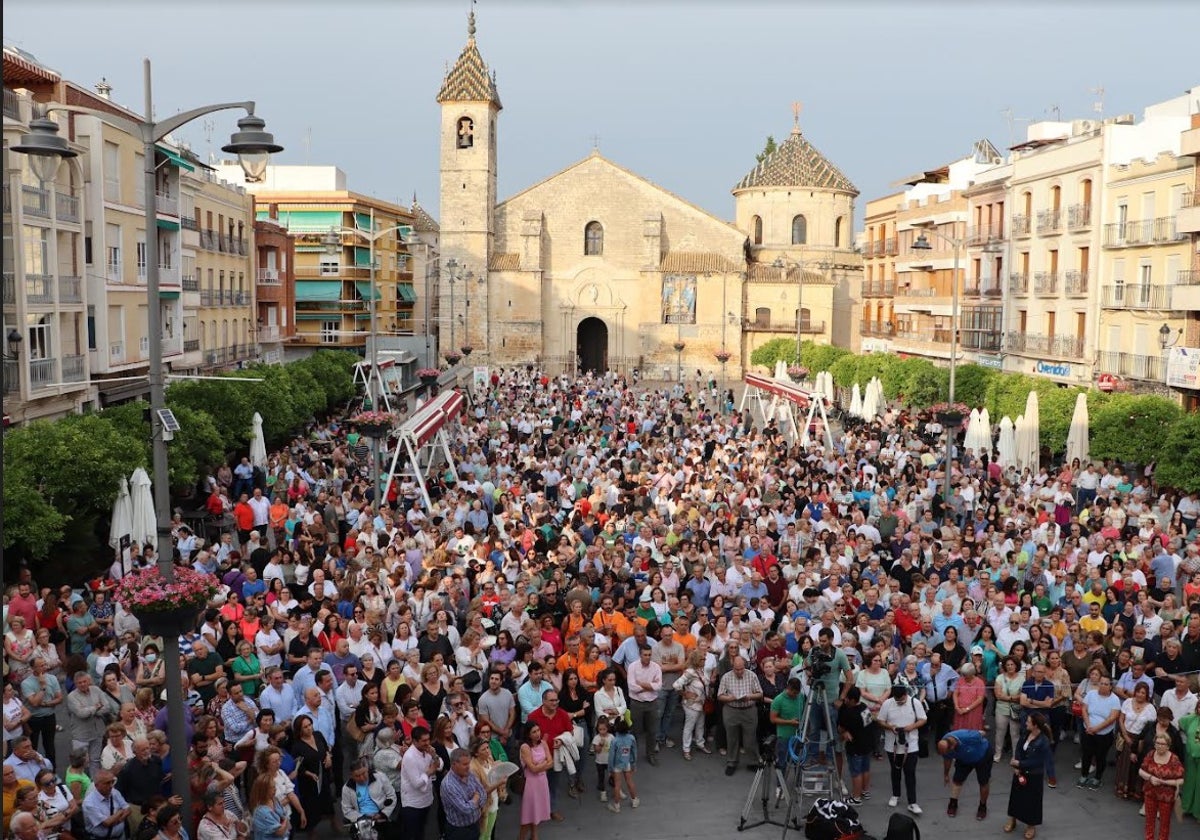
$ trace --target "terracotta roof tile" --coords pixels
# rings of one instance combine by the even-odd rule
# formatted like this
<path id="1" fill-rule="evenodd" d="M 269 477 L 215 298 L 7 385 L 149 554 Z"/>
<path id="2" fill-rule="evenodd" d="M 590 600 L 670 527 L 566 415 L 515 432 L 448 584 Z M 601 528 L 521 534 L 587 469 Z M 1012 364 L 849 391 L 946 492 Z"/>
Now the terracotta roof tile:
<path id="1" fill-rule="evenodd" d="M 476 45 L 474 13 L 469 16 L 468 41 L 454 66 L 447 72 L 436 99 L 439 103 L 451 101 L 492 102 L 500 109 L 501 105 L 494 77 L 490 73 Z"/>
<path id="2" fill-rule="evenodd" d="M 520 253 L 493 253 L 488 266 L 488 271 L 520 271 Z"/>
<path id="3" fill-rule="evenodd" d="M 844 174 L 808 142 L 797 127 L 785 142 L 773 153 L 746 175 L 733 189 L 738 190 L 757 187 L 808 187 L 837 190 L 858 195 L 859 191 Z"/>
<path id="4" fill-rule="evenodd" d="M 413 217 L 413 227 L 416 232 L 440 232 L 440 227 L 437 221 L 422 207 L 416 202 L 415 197 L 409 211 Z"/>
<path id="5" fill-rule="evenodd" d="M 666 273 L 716 273 L 737 272 L 744 267 L 718 253 L 712 252 L 701 252 L 671 251 L 664 255 L 659 266 L 659 270 Z"/>
<path id="6" fill-rule="evenodd" d="M 750 265 L 747 274 L 748 282 L 769 282 L 793 284 L 799 282 L 799 267 L 790 266 L 785 269 L 776 268 L 771 263 L 755 263 Z M 804 271 L 803 280 L 804 284 L 821 284 L 830 285 L 836 282 L 825 274 L 811 269 Z"/>

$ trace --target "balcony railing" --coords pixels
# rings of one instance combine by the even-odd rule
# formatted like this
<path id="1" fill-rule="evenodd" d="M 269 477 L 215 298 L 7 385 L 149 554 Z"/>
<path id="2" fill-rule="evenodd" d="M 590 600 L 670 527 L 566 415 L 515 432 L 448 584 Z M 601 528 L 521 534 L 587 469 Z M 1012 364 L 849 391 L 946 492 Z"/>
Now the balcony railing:
<path id="1" fill-rule="evenodd" d="M 213 289 L 202 289 L 200 292 L 200 306 L 209 307 L 214 305 L 215 293 Z"/>
<path id="2" fill-rule="evenodd" d="M 1186 234 L 1180 234 L 1176 229 L 1176 220 L 1174 216 L 1121 223 L 1112 223 L 1105 225 L 1104 247 L 1126 247 L 1144 245 L 1153 242 L 1167 242 L 1178 241 L 1186 237 Z"/>
<path id="3" fill-rule="evenodd" d="M 1084 340 L 1078 337 L 1068 336 L 1052 336 L 1014 331 L 1006 333 L 1005 344 L 1008 351 L 1029 355 L 1044 355 L 1054 357 L 1081 359 L 1084 354 Z"/>
<path id="4" fill-rule="evenodd" d="M 1009 281 L 1009 291 L 1013 294 L 1019 296 L 1026 296 L 1029 292 L 1029 277 L 1027 273 L 1019 273 L 1015 272 L 1010 274 Z"/>
<path id="5" fill-rule="evenodd" d="M 264 343 L 270 343 L 277 342 L 281 339 L 278 325 L 259 327 L 257 334 L 257 341 Z"/>
<path id="6" fill-rule="evenodd" d="M 165 355 L 172 355 L 181 353 L 180 345 L 173 337 L 169 337 L 161 339 L 160 344 L 162 353 Z"/>
<path id="7" fill-rule="evenodd" d="M 200 350 L 200 339 L 192 339 L 190 340 L 185 340 L 183 346 L 184 352 L 187 353 L 196 352 Z"/>
<path id="8" fill-rule="evenodd" d="M 243 256 L 247 255 L 247 240 L 244 238 L 234 239 L 233 241 L 235 249 L 238 254 Z"/>
<path id="9" fill-rule="evenodd" d="M 982 297 L 982 290 L 981 283 L 979 278 L 969 278 L 966 282 L 963 289 L 963 295 L 969 297 Z"/>
<path id="10" fill-rule="evenodd" d="M 2 277 L 2 302 L 4 306 L 16 305 L 16 286 L 15 273 L 10 271 L 4 271 Z"/>
<path id="11" fill-rule="evenodd" d="M 232 305 L 239 306 L 244 306 L 250 304 L 250 296 L 248 292 L 243 291 L 239 291 L 234 294 Z"/>
<path id="12" fill-rule="evenodd" d="M 863 295 L 866 297 L 892 297 L 895 293 L 895 280 L 877 280 L 868 282 L 863 284 Z"/>
<path id="13" fill-rule="evenodd" d="M 156 208 L 159 213 L 172 216 L 179 216 L 179 207 L 178 198 L 166 192 L 156 190 Z"/>
<path id="14" fill-rule="evenodd" d="M 889 256 L 896 256 L 898 252 L 897 245 L 897 241 L 896 237 L 890 237 L 884 240 L 884 255 Z"/>
<path id="15" fill-rule="evenodd" d="M 63 222 L 78 223 L 80 219 L 79 200 L 77 196 L 56 192 L 55 197 L 55 216 L 58 221 Z"/>
<path id="16" fill-rule="evenodd" d="M 1068 209 L 1068 229 L 1072 231 L 1086 229 L 1092 225 L 1091 217 L 1092 213 L 1090 203 L 1081 203 L 1072 205 Z"/>
<path id="17" fill-rule="evenodd" d="M 22 208 L 26 215 L 39 217 L 50 218 L 50 203 L 49 192 L 45 189 L 22 184 Z"/>
<path id="18" fill-rule="evenodd" d="M 1065 273 L 1064 292 L 1069 297 L 1086 297 L 1088 293 L 1088 283 L 1089 277 L 1087 271 L 1077 270 L 1070 270 Z"/>
<path id="19" fill-rule="evenodd" d="M 59 303 L 82 303 L 82 280 L 80 277 L 60 275 L 58 279 L 59 293 Z"/>
<path id="20" fill-rule="evenodd" d="M 350 278 L 358 278 L 367 279 L 370 275 L 369 267 L 339 264 L 335 266 L 317 266 L 311 265 L 295 267 L 294 271 L 297 278 L 322 278 L 327 279 Z M 806 277 L 806 285 L 812 283 Z M 777 275 L 774 282 L 778 282 Z"/>
<path id="21" fill-rule="evenodd" d="M 880 324 L 864 323 L 861 329 L 863 335 L 870 337 L 890 338 L 895 335 L 895 331 L 894 327 L 884 324 Z"/>
<path id="22" fill-rule="evenodd" d="M 84 359 L 84 355 L 67 355 L 62 358 L 62 382 L 82 382 L 86 380 Z"/>
<path id="23" fill-rule="evenodd" d="M 270 268 L 258 268 L 256 276 L 258 284 L 276 284 L 280 283 L 280 278 L 278 269 Z"/>
<path id="24" fill-rule="evenodd" d="M 1159 284 L 1113 284 L 1102 287 L 1101 304 L 1103 308 L 1169 311 L 1173 309 L 1173 296 L 1174 286 Z"/>
<path id="25" fill-rule="evenodd" d="M 969 227 L 967 231 L 967 246 L 981 246 L 990 242 L 994 242 L 1003 240 L 1003 231 L 1001 226 L 993 224 L 994 225 L 982 225 Z"/>
<path id="26" fill-rule="evenodd" d="M 1200 285 L 1200 269 L 1186 269 L 1177 271 L 1176 278 L 1176 285 L 1186 286 L 1191 285 Z"/>
<path id="27" fill-rule="evenodd" d="M 1035 295 L 1042 297 L 1049 297 L 1056 296 L 1058 292 L 1058 276 L 1057 272 L 1035 272 L 1034 288 Z"/>
<path id="28" fill-rule="evenodd" d="M 760 323 L 752 321 L 743 329 L 750 332 L 796 333 L 797 325 L 784 322 L 778 323 Z M 799 326 L 799 332 L 807 334 L 820 334 L 825 332 L 825 321 L 817 322 L 805 319 Z M 347 302 L 343 302 L 342 307 L 347 309 Z"/>
<path id="29" fill-rule="evenodd" d="M 185 273 L 181 275 L 181 286 L 183 291 L 188 292 L 195 292 L 199 291 L 199 280 L 196 274 Z"/>
<path id="30" fill-rule="evenodd" d="M 995 280 L 995 285 L 986 286 L 982 292 L 982 296 L 986 298 L 999 298 L 1003 296 L 1003 291 L 999 280 Z"/>
<path id="31" fill-rule="evenodd" d="M 17 120 L 21 120 L 19 102 L 19 98 L 15 91 L 8 88 L 4 88 L 3 93 L 3 115 Z"/>
<path id="32" fill-rule="evenodd" d="M 214 230 L 204 230 L 200 232 L 200 248 L 207 250 L 214 251 L 218 250 L 218 236 Z"/>
<path id="33" fill-rule="evenodd" d="M 196 219 L 192 216 L 188 215 L 181 215 L 180 220 L 180 224 L 181 228 L 195 231 L 199 229 Z"/>
<path id="34" fill-rule="evenodd" d="M 1029 215 L 1023 214 L 1013 215 L 1012 224 L 1012 233 L 1014 237 L 1029 237 L 1031 230 L 1030 219 Z"/>
<path id="35" fill-rule="evenodd" d="M 34 389 L 48 387 L 57 383 L 58 379 L 56 373 L 57 359 L 52 358 L 44 359 L 31 359 L 29 364 L 30 388 Z"/>
<path id="36" fill-rule="evenodd" d="M 26 302 L 32 304 L 54 304 L 53 276 L 45 274 L 34 274 L 26 273 L 25 278 Z"/>
<path id="37" fill-rule="evenodd" d="M 965 349 L 989 352 L 1000 352 L 1002 343 L 1002 337 L 1000 333 L 993 330 L 964 329 L 960 329 L 960 345 Z"/>
<path id="38" fill-rule="evenodd" d="M 1100 369 L 1104 372 L 1144 381 L 1164 382 L 1166 373 L 1166 366 L 1163 356 L 1144 355 L 1121 352 L 1104 351 L 1099 354 Z"/>
<path id="39" fill-rule="evenodd" d="M 1039 211 L 1037 218 L 1037 231 L 1039 235 L 1052 234 L 1057 233 L 1061 231 L 1061 212 L 1058 208 L 1049 210 Z"/>
<path id="40" fill-rule="evenodd" d="M 909 287 L 901 287 L 896 289 L 896 296 L 901 297 L 915 297 L 919 298 L 930 297 L 937 297 L 941 296 L 936 288 L 929 288 L 917 289 Z"/>

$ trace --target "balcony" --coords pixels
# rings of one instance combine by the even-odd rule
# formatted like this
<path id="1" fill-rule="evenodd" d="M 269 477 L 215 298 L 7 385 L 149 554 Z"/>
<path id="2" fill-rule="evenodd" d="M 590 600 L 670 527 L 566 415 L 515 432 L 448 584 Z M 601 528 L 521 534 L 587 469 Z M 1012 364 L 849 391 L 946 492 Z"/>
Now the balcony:
<path id="1" fill-rule="evenodd" d="M 1181 233 L 1200 233 L 1200 190 L 1184 192 L 1179 210 L 1177 214 L 1177 230 Z M 1200 138 L 1200 128 L 1187 132 Z"/>
<path id="2" fill-rule="evenodd" d="M 105 278 L 107 283 L 116 284 L 120 284 L 124 282 L 123 273 L 123 265 L 119 262 L 107 262 L 105 270 Z"/>
<path id="3" fill-rule="evenodd" d="M 1003 240 L 1003 230 L 1001 225 L 990 225 L 972 226 L 967 229 L 966 245 L 969 247 L 982 246 L 990 242 L 997 242 Z"/>
<path id="4" fill-rule="evenodd" d="M 1170 311 L 1178 308 L 1174 301 L 1175 286 L 1159 284 L 1119 284 L 1105 285 L 1102 289 L 1101 304 L 1102 308 L 1156 311 Z"/>
<path id="5" fill-rule="evenodd" d="M 86 382 L 84 355 L 67 355 L 62 358 L 62 381 L 66 383 Z"/>
<path id="6" fill-rule="evenodd" d="M 1003 295 L 1003 290 L 1000 284 L 1000 280 L 996 279 L 993 285 L 986 286 L 982 291 L 982 296 L 985 298 L 1001 298 Z"/>
<path id="7" fill-rule="evenodd" d="M 77 304 L 82 303 L 82 279 L 79 277 L 60 275 L 58 279 L 59 303 L 68 304 L 72 303 Z"/>
<path id="8" fill-rule="evenodd" d="M 1061 358 L 1082 359 L 1084 355 L 1084 339 L 1071 336 L 1052 336 L 1014 331 L 1006 334 L 1005 345 L 1008 351 L 1025 355 L 1040 355 Z"/>
<path id="9" fill-rule="evenodd" d="M 306 279 L 321 278 L 326 279 L 353 278 L 370 279 L 370 268 L 366 266 L 350 266 L 339 264 L 334 266 L 296 266 L 294 270 L 297 279 Z M 778 282 L 778 272 L 774 272 L 774 278 L 772 282 Z M 806 285 L 811 285 L 813 281 L 806 279 Z"/>
<path id="10" fill-rule="evenodd" d="M 863 284 L 863 296 L 871 298 L 882 298 L 894 297 L 896 288 L 894 280 L 883 280 L 881 281 L 871 281 Z"/>
<path id="11" fill-rule="evenodd" d="M 181 215 L 180 220 L 180 226 L 184 229 L 194 231 L 198 231 L 199 229 L 196 219 L 192 216 L 188 215 Z"/>
<path id="12" fill-rule="evenodd" d="M 1107 351 L 1099 354 L 1100 367 L 1103 372 L 1115 374 L 1132 379 L 1155 382 L 1165 382 L 1166 366 L 1164 357 Z"/>
<path id="13" fill-rule="evenodd" d="M 30 304 L 53 304 L 55 301 L 52 275 L 42 274 L 31 274 L 27 273 L 25 277 L 26 302 Z"/>
<path id="14" fill-rule="evenodd" d="M 1027 296 L 1029 292 L 1029 277 L 1027 273 L 1017 273 L 1015 272 L 1010 274 L 1009 283 L 1009 290 L 1013 295 L 1020 296 Z"/>
<path id="15" fill-rule="evenodd" d="M 982 290 L 980 278 L 968 278 L 962 291 L 963 296 L 976 298 L 982 296 Z"/>
<path id="16" fill-rule="evenodd" d="M 1049 210 L 1041 211 L 1037 214 L 1037 233 L 1040 235 L 1051 235 L 1060 233 L 1062 225 L 1061 212 L 1058 208 Z"/>
<path id="17" fill-rule="evenodd" d="M 973 329 L 960 329 L 960 345 L 963 349 L 988 352 L 1000 352 L 1002 343 L 1002 337 L 1000 333 L 993 330 Z"/>
<path id="18" fill-rule="evenodd" d="M 25 215 L 46 218 L 50 218 L 50 201 L 49 192 L 45 189 L 22 184 L 21 190 L 22 194 L 22 207 Z"/>
<path id="19" fill-rule="evenodd" d="M 250 304 L 250 297 L 249 292 L 239 291 L 234 295 L 233 305 L 238 306 L 244 306 Z"/>
<path id="20" fill-rule="evenodd" d="M 57 360 L 53 358 L 31 359 L 28 366 L 31 390 L 49 387 L 57 384 Z"/>
<path id="21" fill-rule="evenodd" d="M 256 281 L 260 284 L 265 284 L 276 285 L 281 282 L 278 269 L 270 268 L 257 268 Z"/>
<path id="22" fill-rule="evenodd" d="M 863 244 L 862 257 L 868 257 L 882 255 L 882 242 L 868 241 Z"/>
<path id="23" fill-rule="evenodd" d="M 896 289 L 896 296 L 906 298 L 931 298 L 941 296 L 936 288 L 923 288 L 919 289 L 908 287 L 901 287 Z"/>
<path id="24" fill-rule="evenodd" d="M 214 251 L 218 251 L 218 236 L 214 230 L 204 230 L 200 232 L 200 247 L 205 250 Z"/>
<path id="25" fill-rule="evenodd" d="M 109 364 L 122 364 L 126 361 L 125 346 L 124 341 L 110 343 L 109 354 Z"/>
<path id="26" fill-rule="evenodd" d="M 1030 216 L 1026 214 L 1013 215 L 1012 224 L 1012 235 L 1017 238 L 1022 238 L 1030 236 L 1031 231 Z"/>
<path id="27" fill-rule="evenodd" d="M 56 192 L 55 197 L 55 215 L 58 222 L 78 223 L 80 220 L 80 205 L 79 198 L 72 195 Z"/>
<path id="28" fill-rule="evenodd" d="M 898 251 L 896 237 L 889 237 L 883 241 L 884 245 L 884 255 L 893 257 L 897 255 Z"/>
<path id="29" fill-rule="evenodd" d="M 170 355 L 177 355 L 182 352 L 181 343 L 176 341 L 174 337 L 167 337 L 160 340 L 161 353 L 165 356 Z"/>
<path id="30" fill-rule="evenodd" d="M 862 335 L 867 337 L 892 338 L 895 334 L 895 328 L 889 325 L 881 323 L 877 324 L 869 323 L 864 322 L 861 328 Z"/>
<path id="31" fill-rule="evenodd" d="M 1080 270 L 1070 270 L 1065 273 L 1064 291 L 1067 297 L 1087 297 L 1088 293 L 1088 272 Z"/>
<path id="32" fill-rule="evenodd" d="M 163 191 L 156 190 L 155 194 L 156 198 L 156 208 L 158 213 L 165 215 L 179 217 L 179 205 L 178 198 Z"/>
<path id="33" fill-rule="evenodd" d="M 1187 235 L 1179 233 L 1174 216 L 1122 223 L 1105 224 L 1104 247 L 1114 248 L 1138 246 L 1153 243 L 1164 243 L 1183 240 Z"/>
<path id="34" fill-rule="evenodd" d="M 214 302 L 215 298 L 215 292 L 211 289 L 204 289 L 200 291 L 200 305 L 204 307 L 210 307 L 216 305 Z"/>
<path id="35" fill-rule="evenodd" d="M 237 254 L 244 256 L 247 255 L 247 240 L 243 238 L 232 240 Z"/>
<path id="36" fill-rule="evenodd" d="M 752 321 L 744 326 L 743 330 L 749 332 L 769 332 L 785 334 L 794 334 L 798 331 L 805 334 L 823 334 L 825 330 L 825 321 L 816 322 L 809 320 L 801 322 L 798 328 L 793 324 L 783 323 L 775 324 Z M 342 302 L 343 308 L 347 308 L 347 302 Z"/>
<path id="37" fill-rule="evenodd" d="M 3 116 L 17 120 L 21 120 L 19 98 L 15 91 L 8 88 L 4 88 L 3 93 Z"/>
<path id="38" fill-rule="evenodd" d="M 280 333 L 278 325 L 258 327 L 257 340 L 261 343 L 272 343 L 280 341 Z"/>
<path id="39" fill-rule="evenodd" d="M 200 349 L 200 339 L 192 339 L 190 340 L 184 340 L 183 347 L 184 353 L 198 352 Z"/>
<path id="40" fill-rule="evenodd" d="M 196 274 L 185 273 L 181 275 L 181 283 L 182 291 L 189 292 L 195 292 L 199 291 L 199 280 Z"/>
<path id="41" fill-rule="evenodd" d="M 1034 292 L 1037 297 L 1055 297 L 1058 293 L 1058 276 L 1057 272 L 1036 272 L 1034 280 Z"/>
<path id="42" fill-rule="evenodd" d="M 1082 203 L 1072 205 L 1068 207 L 1068 229 L 1071 231 L 1083 230 L 1091 227 L 1091 207 L 1090 203 Z"/>

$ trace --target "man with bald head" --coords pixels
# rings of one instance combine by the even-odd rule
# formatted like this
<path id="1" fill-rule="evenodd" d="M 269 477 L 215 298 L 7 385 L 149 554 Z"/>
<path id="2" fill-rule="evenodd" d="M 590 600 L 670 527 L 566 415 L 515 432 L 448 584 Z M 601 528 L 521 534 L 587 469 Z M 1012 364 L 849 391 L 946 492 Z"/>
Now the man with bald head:
<path id="1" fill-rule="evenodd" d="M 135 835 L 142 821 L 145 807 L 152 796 L 159 794 L 164 784 L 165 774 L 161 757 L 154 753 L 147 738 L 139 738 L 133 741 L 134 757 L 125 764 L 116 778 L 116 788 L 125 799 L 130 809 L 130 832 Z"/>
<path id="2" fill-rule="evenodd" d="M 84 797 L 82 807 L 86 835 L 90 837 L 103 837 L 107 840 L 124 840 L 128 836 L 126 832 L 126 820 L 130 817 L 132 812 L 123 796 L 115 787 L 115 778 L 111 771 L 100 769 L 94 777 L 92 786 Z"/>

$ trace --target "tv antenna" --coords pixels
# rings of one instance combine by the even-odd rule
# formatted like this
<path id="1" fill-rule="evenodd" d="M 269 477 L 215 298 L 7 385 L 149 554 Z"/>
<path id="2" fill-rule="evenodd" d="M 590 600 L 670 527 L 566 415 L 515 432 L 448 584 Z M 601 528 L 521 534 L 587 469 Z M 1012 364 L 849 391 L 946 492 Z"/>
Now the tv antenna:
<path id="1" fill-rule="evenodd" d="M 1007 106 L 1000 111 L 1007 121 L 1009 133 L 1009 147 L 1015 146 L 1015 124 L 1019 122 L 1028 124 L 1034 121 L 1030 118 L 1018 117 L 1014 116 L 1014 112 L 1012 106 Z"/>
<path id="2" fill-rule="evenodd" d="M 1104 99 L 1105 89 L 1101 84 L 1097 86 L 1089 89 L 1090 93 L 1097 97 L 1097 99 L 1093 104 L 1093 111 L 1099 115 L 1102 115 L 1104 111 Z"/>
<path id="3" fill-rule="evenodd" d="M 1056 122 L 1061 121 L 1061 109 L 1057 104 L 1053 104 L 1046 108 L 1046 113 L 1052 115 Z"/>
<path id="4" fill-rule="evenodd" d="M 202 124 L 202 128 L 205 136 L 207 156 L 210 164 L 215 163 L 215 157 L 213 153 L 212 139 L 215 128 L 215 122 L 211 120 L 205 119 Z"/>

